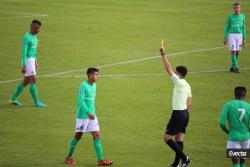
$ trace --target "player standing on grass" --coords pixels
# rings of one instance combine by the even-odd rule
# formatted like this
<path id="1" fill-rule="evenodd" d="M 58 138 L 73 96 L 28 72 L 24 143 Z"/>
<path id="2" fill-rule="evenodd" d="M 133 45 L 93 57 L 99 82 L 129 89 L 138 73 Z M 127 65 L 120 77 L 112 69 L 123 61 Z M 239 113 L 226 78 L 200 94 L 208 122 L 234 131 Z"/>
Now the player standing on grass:
<path id="1" fill-rule="evenodd" d="M 191 89 L 189 85 L 185 79 L 184 79 L 187 73 L 187 68 L 183 66 L 177 66 L 176 68 L 176 72 L 175 74 L 165 54 L 163 42 L 163 40 L 160 49 L 160 53 L 162 56 L 164 65 L 167 72 L 169 76 L 175 85 L 173 93 L 172 105 L 173 111 L 171 118 L 168 123 L 164 137 L 165 142 L 168 144 L 171 149 L 175 151 L 176 154 L 174 162 L 169 166 L 172 167 L 179 167 L 180 158 L 182 161 L 182 167 L 187 167 L 191 162 L 190 158 L 185 155 L 183 151 L 184 145 L 183 143 L 185 131 L 189 121 L 189 110 L 191 106 Z M 175 141 L 173 140 L 173 136 L 175 136 Z"/>
<path id="2" fill-rule="evenodd" d="M 93 137 L 93 143 L 97 156 L 97 161 L 98 159 L 97 165 L 100 166 L 108 166 L 112 165 L 113 162 L 104 160 L 103 156 L 103 152 L 102 145 L 100 139 L 99 125 L 96 114 L 95 109 L 96 86 L 96 81 L 98 80 L 98 76 L 99 70 L 95 68 L 88 68 L 87 72 L 88 80 L 82 83 L 80 86 L 78 93 L 78 105 L 76 119 L 76 133 L 72 140 L 71 140 L 69 148 L 65 162 L 67 164 L 73 165 L 77 163 L 73 160 L 72 156 L 77 144 L 81 138 L 83 134 L 87 132 L 91 132 Z"/>
<path id="3" fill-rule="evenodd" d="M 242 46 L 244 46 L 246 42 L 246 30 L 245 15 L 240 12 L 241 11 L 240 4 L 238 3 L 233 3 L 234 13 L 230 14 L 227 19 L 224 29 L 224 45 L 226 45 L 228 43 L 229 50 L 231 51 L 231 58 L 232 64 L 230 70 L 232 72 L 239 73 L 238 60 L 239 54 Z"/>
<path id="4" fill-rule="evenodd" d="M 15 92 L 10 99 L 10 103 L 14 104 L 19 106 L 22 105 L 18 100 L 17 98 L 28 84 L 30 84 L 30 92 L 34 101 L 36 107 L 45 107 L 46 105 L 42 103 L 38 100 L 38 95 L 36 85 L 36 71 L 38 67 L 37 58 L 36 59 L 38 40 L 36 34 L 38 34 L 40 30 L 41 24 L 42 23 L 38 20 L 33 20 L 31 24 L 30 32 L 27 32 L 24 37 L 22 45 L 22 73 L 24 74 L 24 78 L 23 82 L 19 84 Z"/>
<path id="5" fill-rule="evenodd" d="M 250 141 L 249 122 L 250 124 L 250 104 L 245 101 L 244 100 L 246 96 L 246 88 L 244 87 L 239 86 L 235 88 L 234 92 L 235 96 L 235 100 L 233 100 L 225 104 L 220 119 L 220 123 L 219 123 L 223 131 L 229 135 L 228 141 L 227 144 L 227 149 L 249 149 Z M 245 159 L 234 158 L 232 159 L 233 165 L 233 167 L 246 167 L 245 163 Z M 226 120 L 228 122 L 229 130 L 226 126 Z"/>

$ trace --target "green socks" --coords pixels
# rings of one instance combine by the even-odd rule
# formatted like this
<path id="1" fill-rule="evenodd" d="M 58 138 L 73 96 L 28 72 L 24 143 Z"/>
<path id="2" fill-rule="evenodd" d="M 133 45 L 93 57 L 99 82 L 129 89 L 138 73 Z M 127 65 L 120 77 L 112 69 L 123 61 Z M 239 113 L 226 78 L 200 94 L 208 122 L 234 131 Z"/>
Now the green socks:
<path id="1" fill-rule="evenodd" d="M 35 104 L 37 104 L 38 100 L 38 96 L 37 92 L 36 83 L 31 83 L 30 86 L 30 92 L 34 101 Z M 17 88 L 16 91 L 11 98 L 12 100 L 16 100 L 19 95 L 20 95 L 23 90 L 24 90 L 25 86 L 23 83 L 20 83 Z"/>
<path id="2" fill-rule="evenodd" d="M 245 163 L 241 163 L 240 166 L 241 167 L 246 167 L 246 164 Z"/>
<path id="3" fill-rule="evenodd" d="M 37 104 L 38 100 L 38 96 L 37 92 L 36 83 L 31 83 L 30 86 L 30 92 L 34 101 L 35 104 Z"/>
<path id="4" fill-rule="evenodd" d="M 97 156 L 98 161 L 102 161 L 103 159 L 103 152 L 102 145 L 100 141 L 100 139 L 94 139 L 94 146 Z"/>
<path id="5" fill-rule="evenodd" d="M 67 157 L 71 157 L 73 154 L 75 149 L 78 142 L 78 141 L 75 137 L 71 140 L 69 148 L 67 155 Z"/>
<path id="6" fill-rule="evenodd" d="M 238 59 L 239 55 L 236 55 L 236 59 L 238 62 Z"/>
<path id="7" fill-rule="evenodd" d="M 241 167 L 239 163 L 235 163 L 234 165 L 233 163 L 233 167 Z"/>
<path id="8" fill-rule="evenodd" d="M 231 66 L 234 70 L 237 69 L 238 69 L 238 55 L 236 55 L 232 54 L 231 56 L 232 66 Z"/>
<path id="9" fill-rule="evenodd" d="M 25 87 L 26 86 L 22 83 L 20 83 L 17 88 L 16 91 L 11 98 L 12 100 L 16 100 L 16 99 L 21 93 Z"/>
<path id="10" fill-rule="evenodd" d="M 102 145 L 100 141 L 100 139 L 94 139 L 94 146 L 97 156 L 98 161 L 102 161 L 103 159 L 103 154 Z M 72 157 L 73 153 L 74 153 L 76 146 L 78 142 L 78 141 L 75 137 L 71 140 L 69 148 L 67 155 L 67 157 Z"/>

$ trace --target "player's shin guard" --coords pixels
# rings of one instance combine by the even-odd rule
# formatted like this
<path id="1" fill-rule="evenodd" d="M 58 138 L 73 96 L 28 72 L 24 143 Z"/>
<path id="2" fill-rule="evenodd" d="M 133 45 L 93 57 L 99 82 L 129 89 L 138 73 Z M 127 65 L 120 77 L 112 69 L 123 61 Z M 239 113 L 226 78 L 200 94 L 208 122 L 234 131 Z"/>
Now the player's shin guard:
<path id="1" fill-rule="evenodd" d="M 20 83 L 17 88 L 16 91 L 11 98 L 12 100 L 16 100 L 16 98 L 20 95 L 23 90 L 24 90 L 25 86 L 23 83 Z"/>
<path id="2" fill-rule="evenodd" d="M 241 167 L 239 163 L 235 163 L 234 162 L 233 167 Z"/>
<path id="3" fill-rule="evenodd" d="M 97 158 L 98 161 L 102 161 L 103 159 L 103 152 L 102 145 L 100 139 L 94 139 L 93 143 L 94 141 L 94 147 L 96 152 Z"/>
<path id="4" fill-rule="evenodd" d="M 31 83 L 30 86 L 30 92 L 34 101 L 35 104 L 37 104 L 38 100 L 38 95 L 36 85 L 36 83 Z"/>
<path id="5" fill-rule="evenodd" d="M 68 154 L 67 152 L 67 157 L 71 157 L 73 154 L 75 149 L 78 142 L 78 140 L 74 137 L 71 141 L 69 147 Z"/>
<path id="6" fill-rule="evenodd" d="M 177 143 L 175 142 L 171 139 L 166 142 L 168 145 L 169 145 L 171 149 L 175 151 L 177 155 L 179 155 L 182 160 L 184 161 L 188 158 L 187 157 L 183 152 Z"/>

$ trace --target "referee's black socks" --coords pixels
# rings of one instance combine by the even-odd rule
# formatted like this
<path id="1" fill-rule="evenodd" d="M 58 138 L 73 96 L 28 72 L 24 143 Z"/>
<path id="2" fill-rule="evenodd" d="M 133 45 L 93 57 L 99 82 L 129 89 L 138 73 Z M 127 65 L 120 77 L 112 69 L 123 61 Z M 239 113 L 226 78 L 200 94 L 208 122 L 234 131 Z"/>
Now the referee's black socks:
<path id="1" fill-rule="evenodd" d="M 171 139 L 166 142 L 169 146 L 171 149 L 175 151 L 178 156 L 179 154 L 179 157 L 183 160 L 181 161 L 186 161 L 187 160 L 187 156 L 183 153 L 182 148 L 175 142 Z"/>
<path id="2" fill-rule="evenodd" d="M 181 157 L 176 153 L 176 155 L 174 161 L 172 165 L 173 167 L 177 167 L 179 165 Z M 177 145 L 178 144 L 182 151 L 183 151 L 184 147 L 184 146 L 183 142 L 179 141 L 176 141 Z"/>

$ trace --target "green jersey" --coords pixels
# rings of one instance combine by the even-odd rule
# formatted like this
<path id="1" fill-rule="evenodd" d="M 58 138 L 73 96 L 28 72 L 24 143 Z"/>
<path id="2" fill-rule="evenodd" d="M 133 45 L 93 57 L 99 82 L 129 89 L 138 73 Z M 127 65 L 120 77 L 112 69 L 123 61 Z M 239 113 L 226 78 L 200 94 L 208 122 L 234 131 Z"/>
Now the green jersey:
<path id="1" fill-rule="evenodd" d="M 223 130 L 227 133 L 229 134 L 229 141 L 236 141 L 241 142 L 250 139 L 249 127 L 250 115 L 250 104 L 242 100 L 233 100 L 225 104 L 223 111 L 220 118 L 220 125 Z M 226 121 L 228 121 L 229 130 L 226 126 Z"/>
<path id="2" fill-rule="evenodd" d="M 89 113 L 94 115 L 96 118 L 95 106 L 96 88 L 96 83 L 93 83 L 93 85 L 90 85 L 88 81 L 84 81 L 80 86 L 78 93 L 78 103 L 77 114 L 77 118 L 82 119 L 87 119 Z"/>
<path id="3" fill-rule="evenodd" d="M 23 67 L 26 66 L 26 58 L 34 58 L 36 59 L 37 50 L 38 40 L 36 35 L 33 35 L 29 32 L 27 32 L 24 37 L 23 39 L 22 46 L 22 65 Z"/>
<path id="4" fill-rule="evenodd" d="M 246 40 L 246 29 L 245 16 L 244 14 L 236 15 L 234 14 L 236 13 L 233 13 L 229 15 L 226 22 L 224 29 L 224 39 L 227 39 L 228 37 L 228 33 L 242 33 L 243 40 Z"/>

